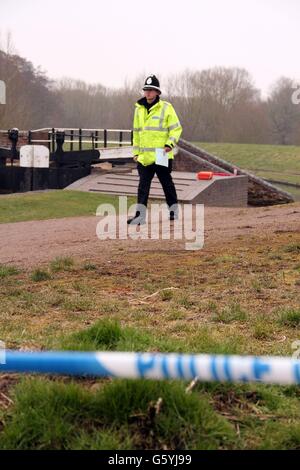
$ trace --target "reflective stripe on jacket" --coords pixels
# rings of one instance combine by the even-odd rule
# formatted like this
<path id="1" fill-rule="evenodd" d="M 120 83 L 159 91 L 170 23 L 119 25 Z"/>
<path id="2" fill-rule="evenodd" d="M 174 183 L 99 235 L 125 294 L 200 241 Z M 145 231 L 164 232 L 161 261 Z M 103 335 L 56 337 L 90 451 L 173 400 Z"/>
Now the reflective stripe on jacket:
<path id="1" fill-rule="evenodd" d="M 177 115 L 172 105 L 168 101 L 159 100 L 156 104 L 151 107 L 148 114 L 146 107 L 136 102 L 133 126 L 133 155 L 138 156 L 137 161 L 146 166 L 155 163 L 155 148 L 163 148 L 167 145 L 173 148 L 178 141 L 182 132 L 182 128 Z M 174 159 L 174 154 L 172 150 L 167 154 L 170 159 Z"/>

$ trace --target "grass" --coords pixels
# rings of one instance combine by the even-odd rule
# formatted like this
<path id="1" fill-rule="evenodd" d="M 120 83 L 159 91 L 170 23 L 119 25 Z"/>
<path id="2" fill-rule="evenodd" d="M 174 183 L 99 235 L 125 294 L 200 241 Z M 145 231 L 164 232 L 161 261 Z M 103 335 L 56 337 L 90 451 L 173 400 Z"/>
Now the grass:
<path id="1" fill-rule="evenodd" d="M 293 244 L 289 244 L 285 247 L 285 251 L 289 253 L 296 253 L 300 254 L 300 243 L 291 243 Z"/>
<path id="2" fill-rule="evenodd" d="M 300 418 L 299 402 L 300 396 L 296 387 L 268 387 L 263 385 L 239 384 L 198 384 L 190 394 L 186 392 L 186 383 L 176 381 L 84 379 L 33 377 L 21 378 L 11 394 L 13 404 L 6 412 L 2 413 L 3 427 L 0 433 L 0 449 L 112 449 L 198 449 L 209 450 L 213 449 L 276 448 L 297 449 L 300 445 L 300 436 L 298 430 Z M 142 350 L 156 343 L 156 349 L 173 351 L 191 348 L 189 341 L 157 341 L 154 336 L 130 327 L 123 328 L 117 321 L 104 320 L 96 323 L 91 327 L 63 339 L 62 348 L 95 350 Z M 159 399 L 161 403 L 159 413 L 156 407 Z"/>
<path id="3" fill-rule="evenodd" d="M 31 275 L 31 280 L 35 282 L 45 281 L 51 279 L 51 275 L 48 271 L 43 269 L 38 268 L 34 270 Z"/>
<path id="4" fill-rule="evenodd" d="M 197 142 L 195 144 L 211 153 L 217 155 L 223 159 L 230 162 L 259 176 L 266 179 L 276 180 L 300 185 L 300 146 L 287 146 L 269 145 L 247 144 L 215 143 Z M 300 200 L 300 188 L 295 188 L 281 184 L 274 183 L 274 185 L 292 194 L 296 200 Z"/>
<path id="5" fill-rule="evenodd" d="M 0 437 L 0 448 L 5 449 L 102 449 L 158 448 L 163 443 L 169 448 L 185 448 L 212 449 L 220 447 L 224 444 L 233 446 L 235 436 L 233 426 L 215 412 L 205 396 L 197 398 L 196 394 L 186 395 L 183 384 L 173 383 L 117 380 L 112 383 L 104 383 L 101 388 L 93 392 L 86 390 L 74 383 L 67 384 L 41 379 L 29 379 L 21 382 L 16 388 L 14 396 L 15 408 L 4 431 Z M 155 418 L 153 408 L 158 398 L 162 398 L 164 405 L 163 412 Z"/>
<path id="6" fill-rule="evenodd" d="M 112 252 L 108 267 L 99 253 L 90 261 L 64 257 L 27 271 L 4 265 L 0 292 L 0 324 L 1 338 L 10 349 L 39 349 L 145 351 L 272 355 L 292 356 L 293 344 L 300 338 L 299 235 L 295 232 L 229 240 L 222 248 L 222 252 L 206 249 L 196 254 L 182 250 L 170 257 L 170 252 L 145 251 L 141 257 L 140 251 Z M 173 381 L 160 382 L 58 377 L 12 376 L 9 381 L 7 374 L 0 377 L 0 448 L 5 449 L 268 449 L 300 449 L 300 387 L 278 387 L 259 384 L 237 384 L 199 383 L 189 395 L 184 391 L 188 383 Z M 161 411 L 156 415 L 155 408 L 158 398 L 162 398 Z"/>
<path id="7" fill-rule="evenodd" d="M 220 312 L 218 309 L 212 318 L 214 322 L 230 323 L 236 321 L 245 321 L 247 317 L 247 315 L 246 311 L 241 308 L 239 304 L 229 304 L 229 305 L 222 309 Z"/>
<path id="8" fill-rule="evenodd" d="M 286 192 L 290 193 L 293 197 L 295 201 L 300 201 L 300 189 L 291 187 L 283 184 L 280 184 L 280 185 L 276 183 L 274 185 Z"/>
<path id="9" fill-rule="evenodd" d="M 72 269 L 74 265 L 74 260 L 70 257 L 56 257 L 50 264 L 50 268 L 53 272 L 68 271 L 72 270 Z"/>
<path id="10" fill-rule="evenodd" d="M 97 266 L 94 264 L 90 262 L 86 262 L 84 265 L 84 269 L 88 271 L 95 270 L 97 270 Z"/>
<path id="11" fill-rule="evenodd" d="M 220 143 L 211 143 L 197 142 L 196 144 L 214 154 L 218 155 L 222 158 L 231 162 L 243 168 L 262 171 L 266 171 L 270 170 L 282 173 L 283 174 L 298 173 L 300 177 L 300 146 L 259 145 L 257 144 L 242 144 Z"/>
<path id="12" fill-rule="evenodd" d="M 295 327 L 295 328 L 300 326 L 300 309 L 284 309 L 280 314 L 279 322 L 284 325 L 291 327 Z"/>
<path id="13" fill-rule="evenodd" d="M 186 252 L 144 252 L 142 257 L 139 251 L 112 252 L 109 267 L 98 254 L 91 260 L 61 257 L 29 271 L 19 269 L 11 265 L 0 265 L 0 338 L 11 349 L 39 349 L 144 351 L 273 355 L 292 356 L 293 345 L 300 337 L 300 289 L 299 234 L 294 232 L 254 237 L 245 236 L 228 242 L 219 250 L 203 250 L 197 254 Z M 0 374 L 0 449 L 7 449 L 261 449 L 300 449 L 300 390 L 298 386 L 286 387 L 265 386 L 260 384 L 236 384 L 200 383 L 187 395 L 186 390 L 187 383 L 175 381 L 114 380 L 89 378 L 10 376 Z M 112 196 L 66 191 L 51 192 L 0 197 L 0 223 L 94 214 L 101 202 L 110 202 L 116 206 L 118 199 Z M 266 164 L 286 178 L 291 171 L 298 172 L 300 151 L 298 147 L 246 146 L 202 144 L 205 148 L 243 167 L 263 172 Z M 160 413 L 155 411 L 158 398 L 162 399 Z"/>
<path id="14" fill-rule="evenodd" d="M 54 218 L 70 217 L 95 215 L 97 207 L 101 204 L 112 204 L 118 212 L 118 197 L 104 194 L 95 194 L 78 191 L 73 191 L 56 190 L 42 193 L 35 192 L 31 194 L 27 193 L 26 194 L 0 195 L 0 223 L 17 222 L 31 220 L 42 220 Z M 131 197 L 128 200 L 128 207 L 135 202 L 135 198 Z"/>
<path id="15" fill-rule="evenodd" d="M 3 265 L 5 264 L 0 264 L 0 279 L 9 276 L 15 275 L 19 273 L 19 269 L 13 266 Z"/>
<path id="16" fill-rule="evenodd" d="M 277 321 L 279 311 L 286 309 L 298 310 L 300 301 L 299 283 L 300 279 L 297 233 L 279 233 L 267 242 L 262 238 L 255 241 L 250 251 L 248 239 L 231 241 L 223 250 L 222 258 L 213 252 L 201 253 L 197 256 L 183 252 L 172 258 L 168 253 L 145 252 L 141 258 L 138 252 L 127 252 L 126 256 L 117 250 L 113 252 L 108 266 L 98 254 L 92 262 L 65 257 L 58 258 L 29 272 L 16 270 L 13 266 L 2 268 L 0 299 L 0 328 L 13 344 L 25 344 L 29 347 L 46 346 L 48 340 L 62 331 L 76 330 L 100 318 L 109 318 L 132 324 L 149 331 L 156 330 L 158 336 L 181 338 L 191 334 L 191 339 L 196 337 L 201 340 L 195 350 L 208 348 L 212 352 L 214 347 L 225 348 L 232 342 L 232 348 L 237 351 L 242 350 L 245 344 L 249 352 L 272 353 L 276 345 L 262 342 L 257 337 L 263 337 L 263 333 L 256 333 L 257 340 L 253 341 L 253 326 L 258 319 L 263 326 L 256 326 L 258 330 L 270 329 L 270 336 L 276 338 L 286 334 L 284 325 Z M 297 329 L 289 328 L 290 336 L 280 347 L 287 346 L 288 341 L 292 342 Z M 280 350 L 282 354 L 291 353 L 288 348 Z M 163 270 L 165 279 L 160 276 Z"/>

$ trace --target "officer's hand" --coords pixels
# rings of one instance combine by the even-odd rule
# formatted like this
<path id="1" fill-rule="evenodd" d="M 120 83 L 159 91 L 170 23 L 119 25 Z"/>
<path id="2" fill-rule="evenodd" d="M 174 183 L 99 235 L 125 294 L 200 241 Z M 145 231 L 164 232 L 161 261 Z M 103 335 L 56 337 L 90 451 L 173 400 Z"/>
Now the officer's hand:
<path id="1" fill-rule="evenodd" d="M 169 146 L 168 148 L 166 145 L 164 149 L 166 153 L 170 152 L 172 150 Z"/>
<path id="2" fill-rule="evenodd" d="M 133 160 L 136 162 L 138 157 L 137 156 L 133 156 Z"/>

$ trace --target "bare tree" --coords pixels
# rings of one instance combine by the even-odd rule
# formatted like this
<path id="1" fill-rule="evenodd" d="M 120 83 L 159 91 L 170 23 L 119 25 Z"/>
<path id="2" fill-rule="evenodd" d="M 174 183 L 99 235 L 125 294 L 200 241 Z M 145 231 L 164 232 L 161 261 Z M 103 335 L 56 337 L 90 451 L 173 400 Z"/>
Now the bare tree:
<path id="1" fill-rule="evenodd" d="M 292 102 L 292 95 L 294 91 L 293 86 L 293 80 L 282 76 L 273 86 L 271 95 L 268 101 L 268 110 L 271 123 L 273 136 L 276 143 L 284 145 L 293 143 L 296 130 L 298 130 L 300 126 L 300 107 Z"/>
<path id="2" fill-rule="evenodd" d="M 172 101 L 183 125 L 183 136 L 187 139 L 195 141 L 261 143 L 300 143 L 300 106 L 292 103 L 292 79 L 282 78 L 276 82 L 268 100 L 263 100 L 248 71 L 240 68 L 217 67 L 204 70 L 185 70 L 181 73 L 160 77 L 163 91 L 162 98 Z M 32 63 L 17 54 L 10 34 L 7 34 L 5 44 L 0 45 L 0 78 L 6 82 L 7 96 L 7 104 L 1 108 L 0 129 L 15 126 L 26 129 L 42 127 L 109 128 L 127 128 L 131 130 L 135 103 L 142 95 L 142 88 L 146 73 L 141 74 L 132 80 L 126 79 L 123 86 L 117 89 L 105 87 L 100 83 L 89 84 L 81 80 L 65 77 L 55 82 L 50 80 L 42 69 L 34 67 Z"/>
<path id="3" fill-rule="evenodd" d="M 6 43 L 5 50 L 0 50 L 0 78 L 5 81 L 6 87 L 6 104 L 0 117 L 0 128 L 17 127 L 27 129 L 34 127 L 48 126 L 48 123 L 56 119 L 60 113 L 60 106 L 57 95 L 51 88 L 51 82 L 42 70 L 33 66 L 32 63 L 16 54 L 12 41 L 11 35 L 8 35 Z"/>

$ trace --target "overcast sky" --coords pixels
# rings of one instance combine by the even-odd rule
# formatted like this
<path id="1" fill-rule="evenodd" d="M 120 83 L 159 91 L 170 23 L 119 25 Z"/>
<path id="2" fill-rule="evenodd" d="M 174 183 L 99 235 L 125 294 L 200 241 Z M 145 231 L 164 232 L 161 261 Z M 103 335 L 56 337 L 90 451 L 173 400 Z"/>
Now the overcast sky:
<path id="1" fill-rule="evenodd" d="M 299 46 L 300 42 L 300 0 L 163 0 L 159 1 L 135 0 L 0 0 L 0 30 L 3 43 L 8 30 L 12 33 L 13 41 L 18 53 L 32 62 L 36 66 L 40 65 L 52 79 L 67 76 L 113 87 L 123 86 L 125 79 L 131 79 L 140 74 L 157 74 L 161 79 L 170 73 L 191 69 L 202 69 L 215 66 L 236 66 L 246 68 L 253 76 L 256 86 L 262 89 L 265 95 L 273 81 L 283 75 L 300 80 Z"/>

